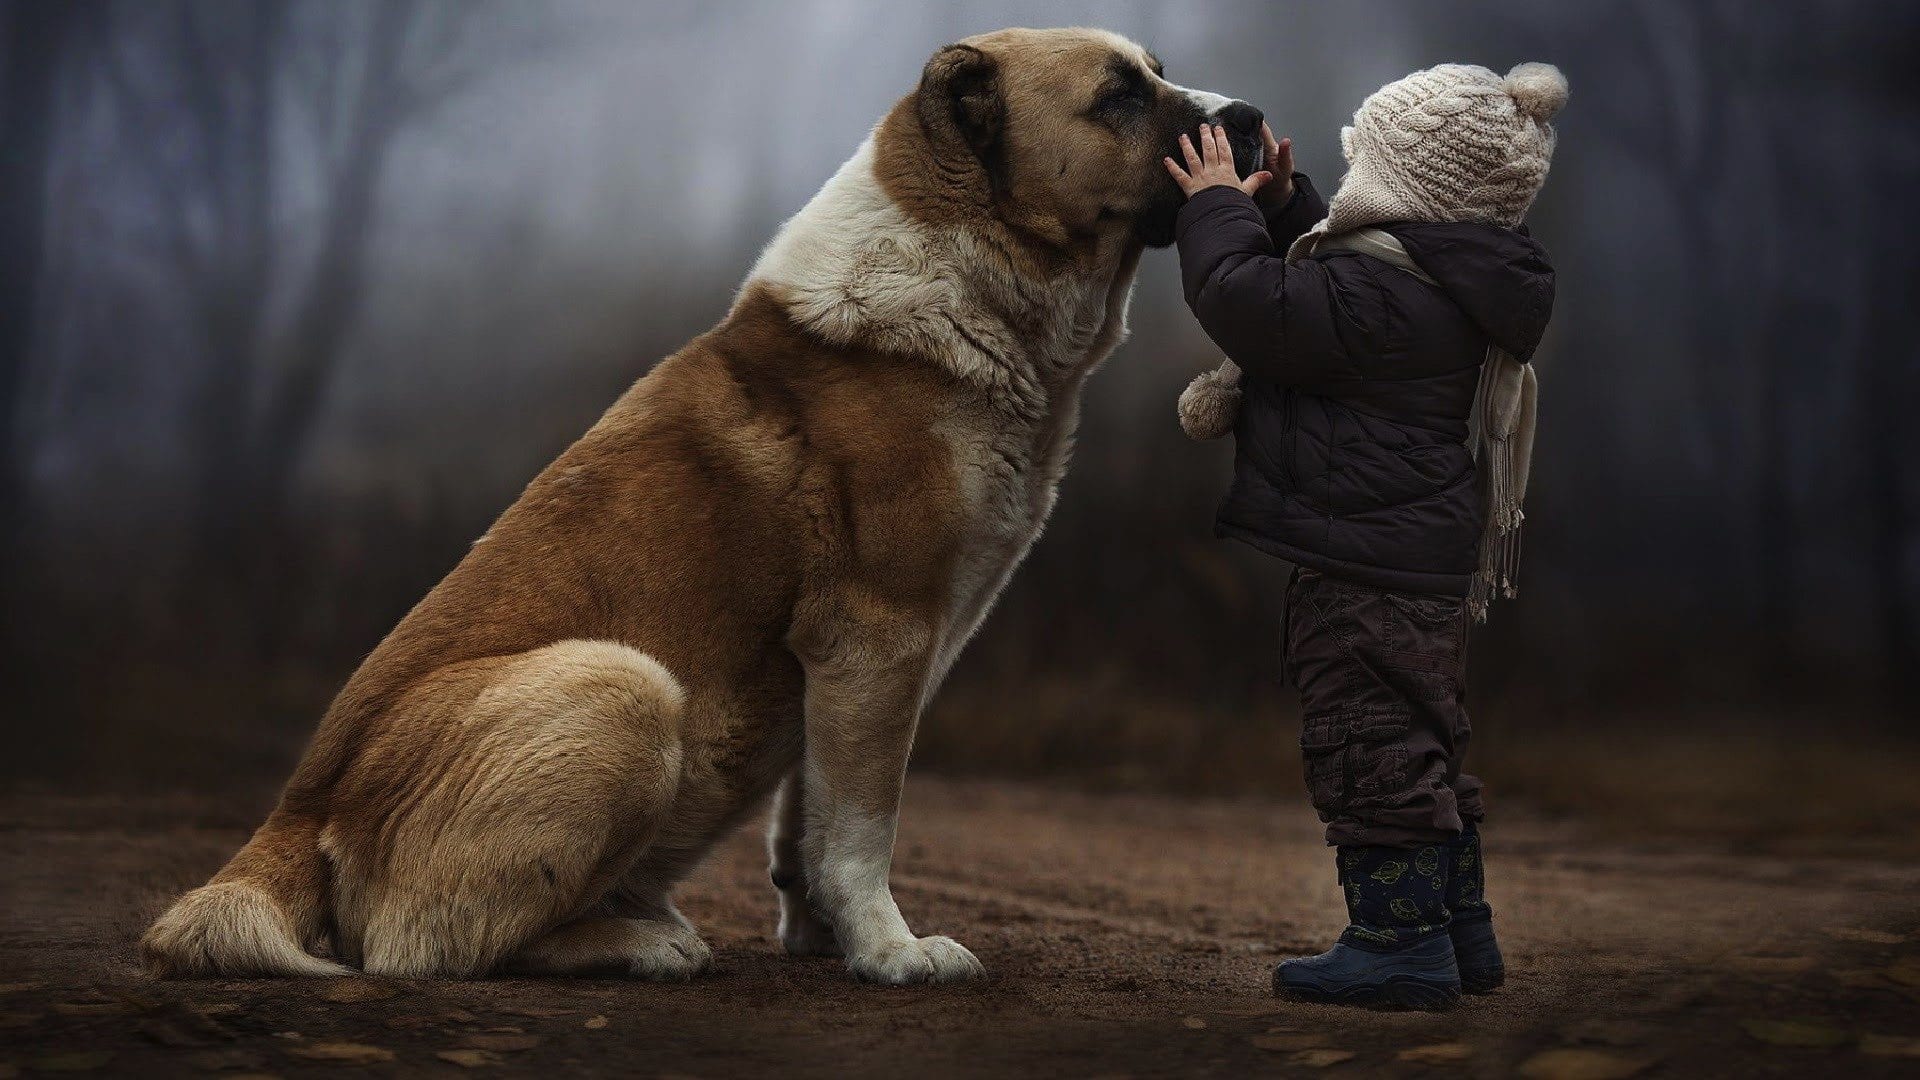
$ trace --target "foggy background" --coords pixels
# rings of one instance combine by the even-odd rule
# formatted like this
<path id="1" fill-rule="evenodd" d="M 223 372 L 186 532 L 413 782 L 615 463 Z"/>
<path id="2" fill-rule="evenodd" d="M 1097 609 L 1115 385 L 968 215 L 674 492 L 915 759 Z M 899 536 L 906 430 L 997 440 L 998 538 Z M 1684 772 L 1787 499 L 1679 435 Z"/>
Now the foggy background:
<path id="1" fill-rule="evenodd" d="M 1905 433 L 1920 397 L 1914 333 L 1919 7 L 1888 3 L 890 3 L 868 0 L 713 3 L 289 3 L 68 0 L 1 7 L 0 398 L 8 777 L 24 782 L 183 787 L 279 777 L 350 669 L 541 468 L 634 379 L 720 317 L 759 247 L 841 162 L 944 42 L 1005 25 L 1099 24 L 1146 42 L 1176 80 L 1258 103 L 1326 192 L 1340 177 L 1336 129 L 1380 83 L 1439 61 L 1558 63 L 1573 86 L 1553 175 L 1530 220 L 1559 266 L 1560 305 L 1539 359 L 1544 401 L 1520 592 L 1474 640 L 1476 754 L 1496 791 L 1568 806 L 1704 800 L 1721 810 L 1832 779 L 1835 799 L 1887 793 L 1874 773 L 1909 754 L 1920 609 L 1920 464 Z M 1173 420 L 1176 394 L 1216 357 L 1180 302 L 1172 253 L 1149 253 L 1134 299 L 1132 339 L 1091 382 L 1079 446 L 1053 522 L 932 709 L 915 766 L 1215 792 L 1298 791 L 1294 704 L 1276 679 L 1283 564 L 1210 536 L 1231 446 L 1187 442 Z"/>

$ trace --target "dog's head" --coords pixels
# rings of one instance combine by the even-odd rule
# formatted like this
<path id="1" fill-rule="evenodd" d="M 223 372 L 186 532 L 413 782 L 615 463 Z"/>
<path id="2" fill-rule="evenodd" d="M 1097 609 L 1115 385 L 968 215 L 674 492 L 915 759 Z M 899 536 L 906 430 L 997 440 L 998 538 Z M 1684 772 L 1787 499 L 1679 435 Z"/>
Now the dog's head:
<path id="1" fill-rule="evenodd" d="M 1169 154 L 1179 161 L 1178 137 L 1209 121 L 1226 127 L 1241 176 L 1253 170 L 1260 157 L 1260 111 L 1246 103 L 1169 83 L 1160 62 L 1143 47 L 1114 33 L 1089 29 L 1009 29 L 974 37 L 939 50 L 926 65 L 911 110 L 933 151 L 932 167 L 953 185 L 964 185 L 1010 228 L 1050 247 L 1071 247 L 1124 232 L 1153 247 L 1172 243 L 1174 217 L 1184 199 L 1161 162 Z"/>

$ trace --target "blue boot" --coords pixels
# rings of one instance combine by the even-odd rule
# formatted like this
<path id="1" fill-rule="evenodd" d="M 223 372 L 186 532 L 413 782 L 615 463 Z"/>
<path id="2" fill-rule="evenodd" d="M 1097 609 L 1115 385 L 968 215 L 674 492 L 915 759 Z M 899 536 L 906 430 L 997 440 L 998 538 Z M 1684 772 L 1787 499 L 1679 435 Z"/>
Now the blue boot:
<path id="1" fill-rule="evenodd" d="M 1323 1002 L 1427 1010 L 1445 1009 L 1457 1003 L 1462 987 L 1449 934 L 1445 896 L 1449 864 L 1442 844 L 1416 848 L 1344 846 L 1338 849 L 1336 864 L 1351 922 L 1332 949 L 1317 956 L 1285 961 L 1274 971 L 1274 993 Z"/>
<path id="2" fill-rule="evenodd" d="M 1504 963 L 1492 926 L 1492 912 L 1484 897 L 1484 868 L 1477 825 L 1469 822 L 1459 838 L 1446 845 L 1450 862 L 1446 904 L 1451 916 L 1449 930 L 1463 990 L 1476 994 L 1488 993 L 1504 984 Z"/>

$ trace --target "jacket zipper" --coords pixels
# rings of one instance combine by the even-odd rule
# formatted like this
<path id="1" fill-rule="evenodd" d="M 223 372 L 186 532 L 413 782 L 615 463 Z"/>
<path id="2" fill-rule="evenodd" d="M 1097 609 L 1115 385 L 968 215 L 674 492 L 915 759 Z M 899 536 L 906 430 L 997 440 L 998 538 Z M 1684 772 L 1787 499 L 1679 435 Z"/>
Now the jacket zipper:
<path id="1" fill-rule="evenodd" d="M 1282 454 L 1283 478 L 1288 487 L 1297 489 L 1295 461 L 1295 439 L 1297 396 L 1296 391 L 1290 388 L 1283 391 Z"/>

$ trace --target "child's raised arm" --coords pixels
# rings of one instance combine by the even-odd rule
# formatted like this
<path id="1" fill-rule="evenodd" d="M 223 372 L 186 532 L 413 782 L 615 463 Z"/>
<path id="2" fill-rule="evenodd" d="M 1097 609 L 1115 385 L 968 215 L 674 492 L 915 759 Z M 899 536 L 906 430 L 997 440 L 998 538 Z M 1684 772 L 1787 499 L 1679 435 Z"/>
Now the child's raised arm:
<path id="1" fill-rule="evenodd" d="M 1323 266 L 1311 260 L 1289 265 L 1278 251 L 1266 214 L 1249 193 L 1266 184 L 1238 180 L 1223 135 L 1203 130 L 1197 156 L 1183 136 L 1182 149 L 1189 156 L 1190 174 L 1169 163 L 1169 170 L 1188 177 L 1192 194 L 1175 225 L 1186 300 L 1209 337 L 1250 376 L 1277 382 L 1296 383 L 1352 376 L 1350 361 L 1334 330 L 1332 290 Z M 1299 219 L 1324 215 L 1324 206 L 1302 178 L 1273 224 L 1290 229 Z M 1269 164 L 1290 164 L 1291 152 L 1267 134 Z M 1312 206 L 1297 205 L 1310 195 Z"/>

